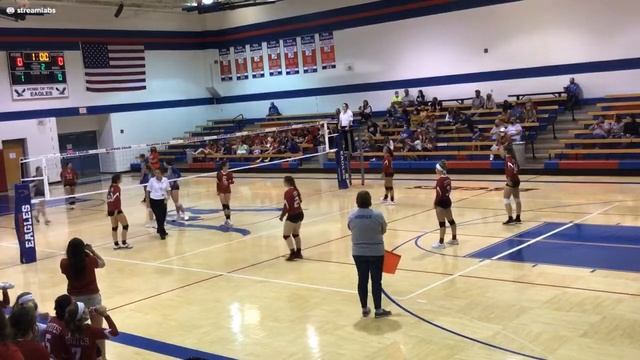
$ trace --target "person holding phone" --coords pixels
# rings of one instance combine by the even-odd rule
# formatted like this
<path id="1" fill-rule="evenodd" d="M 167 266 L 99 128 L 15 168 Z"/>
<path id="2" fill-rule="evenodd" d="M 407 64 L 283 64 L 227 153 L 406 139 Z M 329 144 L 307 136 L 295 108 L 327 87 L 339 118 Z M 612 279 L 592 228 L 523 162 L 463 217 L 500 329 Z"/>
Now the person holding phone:
<path id="1" fill-rule="evenodd" d="M 67 287 L 67 293 L 72 297 L 75 302 L 81 302 L 89 308 L 97 307 L 102 305 L 102 300 L 97 282 L 95 270 L 103 268 L 106 266 L 104 259 L 94 250 L 91 244 L 86 244 L 81 238 L 74 238 L 69 241 L 66 251 L 66 257 L 60 261 L 60 267 L 61 271 L 66 277 L 68 282 Z M 92 326 L 102 327 L 103 319 L 99 314 L 91 314 L 90 318 Z M 102 339 L 99 344 L 103 354 L 106 354 L 105 343 Z"/>

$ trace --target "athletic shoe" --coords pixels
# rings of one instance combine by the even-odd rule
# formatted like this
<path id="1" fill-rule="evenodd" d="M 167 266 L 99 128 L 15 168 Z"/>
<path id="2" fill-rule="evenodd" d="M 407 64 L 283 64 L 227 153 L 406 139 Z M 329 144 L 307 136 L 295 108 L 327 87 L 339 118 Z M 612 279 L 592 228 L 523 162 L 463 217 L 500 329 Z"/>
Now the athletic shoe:
<path id="1" fill-rule="evenodd" d="M 40 221 L 38 216 L 35 217 L 36 224 L 40 224 Z"/>
<path id="2" fill-rule="evenodd" d="M 516 216 L 515 220 L 514 218 L 514 223 L 517 224 L 521 224 L 522 222 L 521 218 L 519 217 L 521 216 Z"/>
<path id="3" fill-rule="evenodd" d="M 113 250 L 117 250 L 121 249 L 121 245 L 119 243 L 115 243 L 113 246 Z"/>
<path id="4" fill-rule="evenodd" d="M 433 244 L 432 247 L 432 248 L 437 250 L 441 250 L 446 248 L 445 244 L 443 242 L 442 244 L 438 242 L 438 243 Z"/>
<path id="5" fill-rule="evenodd" d="M 9 282 L 0 282 L 0 290 L 9 290 L 14 288 L 15 287 L 14 284 L 13 284 Z"/>
<path id="6" fill-rule="evenodd" d="M 302 253 L 301 254 L 301 249 L 297 249 L 295 252 L 295 256 L 294 254 L 295 259 L 304 259 Z"/>
<path id="7" fill-rule="evenodd" d="M 124 243 L 119 247 L 122 249 L 131 249 L 134 247 L 130 244 L 128 243 Z"/>
<path id="8" fill-rule="evenodd" d="M 392 205 L 392 206 L 397 204 L 394 202 L 396 201 L 391 201 L 387 202 L 387 205 Z"/>
<path id="9" fill-rule="evenodd" d="M 226 226 L 231 227 L 233 227 L 233 223 L 229 220 L 228 220 L 225 222 Z"/>
<path id="10" fill-rule="evenodd" d="M 380 199 L 380 203 L 383 204 L 389 203 L 388 202 L 388 200 L 383 197 L 383 198 Z"/>
<path id="11" fill-rule="evenodd" d="M 375 318 L 382 318 L 387 317 L 392 315 L 391 311 L 389 311 L 384 309 L 380 309 L 375 311 Z"/>
<path id="12" fill-rule="evenodd" d="M 456 239 L 452 239 L 448 241 L 447 240 L 446 244 L 451 245 L 459 245 L 459 241 Z"/>
<path id="13" fill-rule="evenodd" d="M 367 317 L 370 315 L 371 311 L 372 310 L 368 307 L 362 310 L 362 317 L 366 318 Z"/>
<path id="14" fill-rule="evenodd" d="M 184 220 L 182 221 L 187 221 L 189 220 L 189 216 L 185 214 L 184 214 L 182 218 Z"/>
<path id="15" fill-rule="evenodd" d="M 51 223 L 51 221 L 47 219 L 46 221 L 45 219 L 45 225 L 50 225 Z"/>
<path id="16" fill-rule="evenodd" d="M 295 251 L 291 251 L 289 255 L 285 260 L 288 261 L 292 261 L 296 260 L 296 256 Z"/>
<path id="17" fill-rule="evenodd" d="M 503 222 L 503 225 L 510 225 L 515 224 L 515 220 L 511 217 L 509 217 L 507 221 Z"/>
<path id="18" fill-rule="evenodd" d="M 165 240 L 166 239 L 166 235 L 164 234 L 160 234 L 160 238 L 161 240 Z"/>

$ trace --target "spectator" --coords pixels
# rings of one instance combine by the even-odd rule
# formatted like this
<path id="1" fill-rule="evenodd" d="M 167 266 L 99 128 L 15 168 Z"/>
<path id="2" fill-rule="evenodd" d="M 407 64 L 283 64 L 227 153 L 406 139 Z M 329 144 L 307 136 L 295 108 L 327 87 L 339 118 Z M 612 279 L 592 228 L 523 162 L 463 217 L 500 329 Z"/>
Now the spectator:
<path id="1" fill-rule="evenodd" d="M 410 122 L 409 122 L 411 127 L 414 128 L 422 127 L 423 125 L 424 117 L 421 113 L 419 107 L 415 107 L 411 113 L 410 116 Z"/>
<path id="2" fill-rule="evenodd" d="M 525 105 L 523 116 L 524 120 L 524 123 L 533 123 L 537 122 L 537 114 L 535 106 L 532 100 L 528 99 Z"/>
<path id="3" fill-rule="evenodd" d="M 408 89 L 404 89 L 404 95 L 401 100 L 402 100 L 403 105 L 406 107 L 410 107 L 414 105 L 415 105 L 415 97 L 412 95 L 410 93 Z"/>
<path id="4" fill-rule="evenodd" d="M 516 120 L 521 121 L 524 119 L 524 110 L 521 104 L 516 103 L 516 104 L 512 106 L 510 113 L 510 119 L 514 121 Z"/>
<path id="5" fill-rule="evenodd" d="M 424 95 L 423 90 L 420 89 L 419 91 L 418 89 L 418 93 L 416 97 L 415 102 L 417 106 L 426 106 L 427 104 L 427 102 L 425 94 Z"/>
<path id="6" fill-rule="evenodd" d="M 505 128 L 505 124 L 500 119 L 496 119 L 494 126 L 490 132 L 491 139 L 495 141 L 498 138 L 500 130 L 503 128 Z"/>
<path id="7" fill-rule="evenodd" d="M 398 121 L 400 126 L 404 126 L 405 124 L 409 124 L 411 115 L 409 110 L 408 110 L 406 106 L 403 105 L 399 116 L 397 118 Z"/>
<path id="8" fill-rule="evenodd" d="M 400 95 L 399 91 L 395 91 L 391 101 L 391 105 L 399 106 L 402 105 L 402 98 Z"/>
<path id="9" fill-rule="evenodd" d="M 69 347 L 73 349 L 76 359 L 93 360 L 107 357 L 98 345 L 106 340 L 120 335 L 116 325 L 107 312 L 106 308 L 101 305 L 91 308 L 81 302 L 77 302 L 72 304 L 67 308 L 65 316 L 65 324 L 68 330 L 68 335 L 66 338 L 66 342 Z M 101 327 L 86 324 L 90 317 L 99 317 L 107 322 L 108 330 Z"/>
<path id="10" fill-rule="evenodd" d="M 268 115 L 266 116 L 280 116 L 282 115 L 278 108 L 275 104 L 274 102 L 271 102 L 269 107 L 268 110 Z"/>
<path id="11" fill-rule="evenodd" d="M 437 97 L 433 97 L 430 103 L 429 102 L 429 107 L 431 112 L 441 112 L 443 108 L 443 104 L 442 103 Z"/>
<path id="12" fill-rule="evenodd" d="M 57 297 L 55 301 L 55 316 L 50 318 L 45 331 L 45 344 L 50 354 L 52 359 L 72 359 L 72 355 L 69 348 L 66 343 L 67 330 L 64 322 L 66 310 L 73 302 L 72 298 L 69 295 L 65 294 Z"/>
<path id="13" fill-rule="evenodd" d="M 341 131 L 343 138 L 345 151 L 351 151 L 351 149 L 355 148 L 355 144 L 352 126 L 353 126 L 353 114 L 349 107 L 348 103 L 343 103 L 342 110 L 339 116 L 339 122 Z"/>
<path id="14" fill-rule="evenodd" d="M 574 111 L 580 104 L 582 96 L 582 90 L 579 84 L 575 82 L 575 78 L 571 77 L 568 85 L 564 89 L 567 94 L 567 110 L 572 112 L 572 120 L 575 121 Z"/>
<path id="15" fill-rule="evenodd" d="M 301 153 L 301 149 L 297 142 L 293 139 L 289 139 L 287 147 L 287 152 L 293 154 L 297 154 Z"/>
<path id="16" fill-rule="evenodd" d="M 457 113 L 455 108 L 449 108 L 446 115 L 445 120 L 445 122 L 449 125 L 453 125 L 455 124 L 457 120 L 456 115 L 457 117 Z"/>
<path id="17" fill-rule="evenodd" d="M 372 113 L 373 111 L 371 106 L 368 101 L 367 99 L 363 100 L 363 104 L 359 107 L 361 119 L 365 122 L 369 121 L 372 117 Z"/>
<path id="18" fill-rule="evenodd" d="M 624 125 L 623 130 L 624 135 L 628 137 L 636 137 L 640 136 L 640 127 L 639 127 L 637 122 L 636 121 L 636 117 L 637 116 L 633 115 L 631 117 L 627 117 L 627 120 Z"/>
<path id="19" fill-rule="evenodd" d="M 513 107 L 512 103 L 507 100 L 504 100 L 502 104 L 502 110 L 504 113 L 505 109 L 510 112 Z"/>
<path id="20" fill-rule="evenodd" d="M 60 267 L 61 271 L 66 277 L 68 282 L 67 289 L 67 293 L 72 297 L 74 301 L 83 303 L 90 308 L 102 305 L 102 300 L 97 282 L 95 270 L 104 268 L 106 264 L 103 258 L 95 251 L 91 245 L 78 238 L 74 238 L 69 241 L 66 250 L 66 257 L 60 261 Z M 102 318 L 95 313 L 91 315 L 91 324 L 97 327 L 102 327 Z M 103 354 L 106 354 L 103 340 L 100 345 Z"/>
<path id="21" fill-rule="evenodd" d="M 349 216 L 348 227 L 351 232 L 352 252 L 358 275 L 358 293 L 363 317 L 368 317 L 372 311 L 368 306 L 368 287 L 369 277 L 371 277 L 371 285 L 375 311 L 374 317 L 378 318 L 390 316 L 391 312 L 382 308 L 382 269 L 385 249 L 383 237 L 387 229 L 387 224 L 382 213 L 371 209 L 372 202 L 370 193 L 364 189 L 357 194 L 356 201 L 358 209 Z"/>
<path id="22" fill-rule="evenodd" d="M 624 137 L 624 124 L 621 118 L 617 117 L 615 117 L 613 122 L 610 124 L 609 129 L 609 134 L 611 138 L 614 138 L 619 139 L 623 137 Z"/>
<path id="23" fill-rule="evenodd" d="M 484 109 L 491 110 L 495 110 L 497 106 L 492 94 L 493 93 L 487 93 L 485 102 Z"/>
<path id="24" fill-rule="evenodd" d="M 18 348 L 25 360 L 49 360 L 49 354 L 45 347 L 37 340 L 36 314 L 33 308 L 26 307 L 22 307 L 13 311 L 9 318 L 9 322 L 13 331 L 14 344 Z"/>
<path id="25" fill-rule="evenodd" d="M 28 292 L 23 292 L 18 295 L 12 308 L 11 313 L 19 309 L 26 308 L 31 309 L 35 314 L 37 320 L 48 321 L 49 317 L 49 313 L 38 313 L 38 304 L 35 299 L 32 293 Z M 44 331 L 47 325 L 37 323 L 36 335 L 41 342 L 44 338 Z"/>
<path id="26" fill-rule="evenodd" d="M 511 118 L 510 106 L 506 106 L 503 104 L 502 112 L 501 115 L 498 116 L 498 119 L 505 124 L 509 122 Z"/>
<path id="27" fill-rule="evenodd" d="M 517 119 L 513 119 L 507 125 L 507 133 L 510 138 L 512 142 L 517 142 L 521 141 L 521 137 L 523 132 L 523 128 L 522 127 L 519 123 Z"/>
<path id="28" fill-rule="evenodd" d="M 588 130 L 592 131 L 591 138 L 596 139 L 605 139 L 608 137 L 609 131 L 605 123 L 605 121 L 601 116 Z"/>
<path id="29" fill-rule="evenodd" d="M 238 155 L 248 155 L 250 150 L 249 147 L 244 140 L 241 140 L 241 141 L 237 148 L 236 153 Z"/>
<path id="30" fill-rule="evenodd" d="M 367 122 L 367 132 L 372 136 L 378 136 L 380 132 L 379 125 L 373 121 L 374 120 L 370 118 Z"/>
<path id="31" fill-rule="evenodd" d="M 0 311 L 0 359 L 7 360 L 25 360 L 19 348 L 14 345 L 11 341 L 11 329 L 8 321 L 3 311 Z"/>
<path id="32" fill-rule="evenodd" d="M 475 90 L 475 96 L 472 101 L 472 104 L 471 109 L 474 110 L 479 110 L 484 108 L 485 104 L 485 100 L 483 96 L 481 95 L 481 91 L 479 90 Z"/>
<path id="33" fill-rule="evenodd" d="M 412 137 L 413 133 L 409 126 L 406 124 L 405 123 L 403 130 L 402 130 L 400 135 L 401 139 L 409 139 Z"/>

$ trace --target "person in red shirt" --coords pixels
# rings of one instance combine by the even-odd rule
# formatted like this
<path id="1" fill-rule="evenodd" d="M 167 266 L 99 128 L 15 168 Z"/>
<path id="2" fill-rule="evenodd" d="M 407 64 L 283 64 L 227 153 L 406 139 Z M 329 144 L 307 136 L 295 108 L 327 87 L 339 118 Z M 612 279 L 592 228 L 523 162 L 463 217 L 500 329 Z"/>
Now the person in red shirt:
<path id="1" fill-rule="evenodd" d="M 33 308 L 25 307 L 14 309 L 9 318 L 9 322 L 13 331 L 14 343 L 24 358 L 28 360 L 49 360 L 49 354 L 45 347 L 37 340 L 36 314 Z"/>
<path id="2" fill-rule="evenodd" d="M 436 173 L 438 177 L 436 184 L 436 196 L 434 202 L 434 206 L 440 229 L 440 235 L 439 242 L 434 244 L 431 248 L 438 249 L 445 249 L 444 239 L 446 232 L 446 226 L 445 219 L 449 222 L 452 234 L 452 239 L 446 243 L 452 245 L 458 245 L 456 223 L 453 217 L 451 208 L 452 204 L 450 196 L 452 187 L 451 184 L 451 180 L 447 174 L 447 162 L 443 160 L 436 165 Z"/>
<path id="3" fill-rule="evenodd" d="M 71 162 L 69 162 L 64 165 L 63 169 L 60 174 L 60 177 L 63 183 L 65 194 L 69 198 L 66 198 L 67 205 L 72 211 L 75 207 L 76 199 L 72 196 L 75 195 L 77 182 L 79 178 L 78 173 L 74 170 Z"/>
<path id="4" fill-rule="evenodd" d="M 154 170 L 159 169 L 161 166 L 159 156 L 159 154 L 156 147 L 151 147 L 150 149 L 150 153 L 148 157 L 148 161 L 153 171 Z"/>
<path id="5" fill-rule="evenodd" d="M 382 176 L 384 180 L 385 194 L 381 201 L 386 204 L 395 205 L 394 196 L 393 179 L 394 175 L 393 164 L 393 151 L 389 146 L 385 146 L 383 151 L 384 153 Z"/>
<path id="6" fill-rule="evenodd" d="M 90 308 L 102 305 L 102 300 L 96 278 L 95 269 L 104 268 L 106 264 L 104 260 L 93 248 L 90 244 L 85 244 L 84 241 L 78 238 L 74 238 L 69 241 L 66 251 L 66 257 L 60 261 L 61 272 L 65 275 L 68 281 L 67 292 L 76 302 L 81 302 Z M 101 327 L 103 323 L 103 318 L 99 314 L 91 313 L 91 324 L 97 327 Z M 106 354 L 104 342 L 102 339 L 99 344 L 103 354 Z"/>
<path id="7" fill-rule="evenodd" d="M 283 232 L 283 237 L 290 251 L 289 256 L 285 259 L 288 261 L 293 261 L 297 259 L 303 259 L 301 251 L 301 245 L 300 230 L 302 222 L 304 218 L 304 214 L 301 206 L 302 200 L 301 194 L 296 185 L 294 178 L 291 176 L 284 176 L 284 185 L 287 189 L 284 194 L 284 205 L 279 220 L 282 222 L 286 214 L 286 219 L 284 223 Z M 294 241 L 295 239 L 295 248 L 294 245 Z"/>
<path id="8" fill-rule="evenodd" d="M 3 311 L 0 311 L 0 360 L 24 360 L 24 358 L 18 347 L 15 346 L 11 341 L 11 329 Z"/>
<path id="9" fill-rule="evenodd" d="M 520 186 L 519 171 L 519 166 L 512 146 L 507 146 L 505 149 L 505 174 L 507 181 L 503 194 L 504 202 L 508 218 L 503 224 L 506 225 L 517 224 L 521 224 L 522 222 L 520 217 L 522 205 L 521 204 L 519 186 Z M 514 220 L 513 215 L 513 211 L 511 203 L 511 197 L 513 197 L 516 207 L 516 216 Z"/>
<path id="10" fill-rule="evenodd" d="M 217 192 L 221 203 L 225 218 L 224 226 L 232 227 L 231 216 L 230 202 L 231 196 L 231 186 L 234 182 L 233 173 L 229 171 L 229 165 L 226 160 L 221 163 L 220 169 L 217 174 L 216 178 L 217 186 Z"/>
<path id="11" fill-rule="evenodd" d="M 117 327 L 104 306 L 100 305 L 89 309 L 83 302 L 77 302 L 72 304 L 67 308 L 65 318 L 65 324 L 68 330 L 68 335 L 66 338 L 66 343 L 72 354 L 73 360 L 95 360 L 99 358 L 106 358 L 104 352 L 101 352 L 98 343 L 119 335 Z M 87 324 L 90 317 L 98 316 L 105 319 L 109 328 L 105 329 Z"/>
<path id="12" fill-rule="evenodd" d="M 72 358 L 70 350 L 66 343 L 67 330 L 64 322 L 66 310 L 73 302 L 72 298 L 69 295 L 65 294 L 57 297 L 55 301 L 55 316 L 51 317 L 44 332 L 44 344 L 50 355 L 51 359 L 56 360 L 71 360 Z"/>
<path id="13" fill-rule="evenodd" d="M 111 183 L 107 193 L 107 214 L 110 218 L 111 222 L 112 238 L 114 244 L 113 247 L 114 250 L 123 249 L 131 249 L 132 247 L 127 241 L 127 235 L 129 227 L 127 218 L 122 209 L 121 202 L 121 189 L 119 185 L 121 181 L 121 174 L 116 174 L 112 176 Z M 122 225 L 122 230 L 121 234 L 122 242 L 122 246 L 118 240 L 118 224 Z"/>

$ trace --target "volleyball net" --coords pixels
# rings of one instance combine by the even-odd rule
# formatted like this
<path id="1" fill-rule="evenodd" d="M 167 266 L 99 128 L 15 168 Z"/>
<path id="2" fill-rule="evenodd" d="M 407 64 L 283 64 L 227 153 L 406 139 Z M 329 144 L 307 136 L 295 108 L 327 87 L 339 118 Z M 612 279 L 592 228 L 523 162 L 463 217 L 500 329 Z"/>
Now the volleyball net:
<path id="1" fill-rule="evenodd" d="M 31 183 L 34 197 L 33 202 L 43 201 L 65 203 L 82 203 L 93 200 L 104 200 L 108 190 L 112 173 L 123 173 L 121 189 L 130 192 L 139 187 L 141 199 L 146 181 L 142 179 L 145 172 L 150 173 L 148 157 L 151 149 L 155 148 L 158 152 L 162 170 L 170 166 L 182 173 L 190 173 L 177 178 L 173 171 L 167 176 L 170 182 L 179 182 L 181 188 L 188 188 L 191 182 L 215 175 L 223 161 L 229 162 L 230 171 L 261 171 L 267 169 L 271 171 L 294 172 L 303 167 L 322 167 L 324 162 L 331 161 L 328 155 L 335 152 L 337 143 L 335 123 L 328 121 L 320 121 L 265 128 L 226 134 L 212 134 L 205 131 L 191 134 L 188 137 L 161 142 L 129 145 L 109 148 L 50 154 L 21 160 L 24 174 L 28 175 L 21 180 Z M 58 178 L 57 173 L 68 163 L 72 164 L 72 168 L 80 175 L 74 194 L 66 193 L 61 185 L 50 185 L 50 181 Z M 147 160 L 141 160 L 140 155 L 144 155 Z"/>

